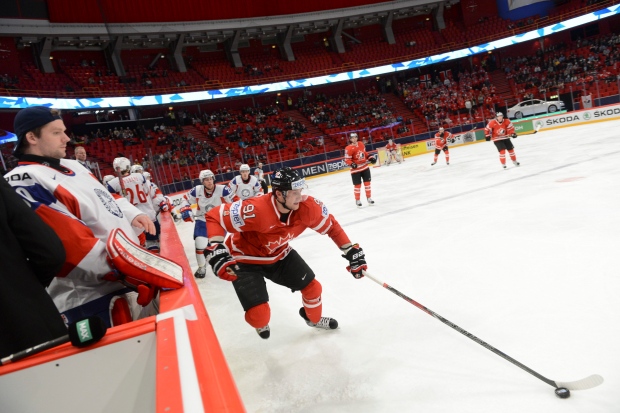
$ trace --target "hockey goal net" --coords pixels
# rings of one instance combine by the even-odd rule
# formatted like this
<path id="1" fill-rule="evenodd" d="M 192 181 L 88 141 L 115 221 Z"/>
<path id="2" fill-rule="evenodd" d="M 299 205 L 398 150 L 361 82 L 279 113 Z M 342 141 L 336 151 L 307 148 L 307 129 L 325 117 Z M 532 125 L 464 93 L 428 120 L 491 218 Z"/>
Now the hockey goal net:
<path id="1" fill-rule="evenodd" d="M 393 164 L 401 163 L 404 159 L 402 153 L 400 144 L 396 144 L 396 149 L 393 151 L 388 151 L 386 146 L 381 147 L 377 149 L 378 159 L 377 166 L 387 166 Z"/>

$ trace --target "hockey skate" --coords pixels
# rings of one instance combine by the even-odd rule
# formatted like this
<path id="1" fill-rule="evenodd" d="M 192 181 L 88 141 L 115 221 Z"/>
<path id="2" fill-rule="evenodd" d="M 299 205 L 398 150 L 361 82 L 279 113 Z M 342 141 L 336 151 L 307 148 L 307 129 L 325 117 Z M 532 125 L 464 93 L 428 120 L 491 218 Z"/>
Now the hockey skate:
<path id="1" fill-rule="evenodd" d="M 268 339 L 270 336 L 270 329 L 269 325 L 265 325 L 267 326 L 260 328 L 256 328 L 256 331 L 261 338 L 264 339 Z"/>
<path id="2" fill-rule="evenodd" d="M 434 166 L 436 163 L 436 162 L 434 162 L 430 164 L 432 165 L 430 166 Z"/>
<path id="3" fill-rule="evenodd" d="M 451 164 L 449 162 L 445 162 L 447 163 L 445 164 L 449 166 Z"/>
<path id="4" fill-rule="evenodd" d="M 502 166 L 503 169 L 507 169 L 507 167 L 504 163 Z"/>
<path id="5" fill-rule="evenodd" d="M 359 209 L 360 208 L 362 207 L 362 203 L 361 200 L 356 200 L 356 205 Z"/>
<path id="6" fill-rule="evenodd" d="M 519 162 L 515 160 L 514 162 L 513 160 L 513 164 L 518 167 L 519 165 L 520 167 L 520 163 Z"/>
<path id="7" fill-rule="evenodd" d="M 368 199 L 367 197 L 367 201 L 369 205 L 373 205 L 375 204 L 374 200 L 371 200 L 373 199 L 369 197 Z"/>
<path id="8" fill-rule="evenodd" d="M 308 319 L 304 308 L 301 306 L 299 313 L 301 317 L 305 319 L 307 326 L 314 327 L 329 330 L 338 328 L 338 323 L 335 319 L 328 317 L 321 317 L 318 323 L 314 323 Z"/>
<path id="9" fill-rule="evenodd" d="M 194 275 L 195 277 L 200 279 L 205 278 L 206 272 L 206 267 L 202 266 L 204 267 L 198 267 Z"/>

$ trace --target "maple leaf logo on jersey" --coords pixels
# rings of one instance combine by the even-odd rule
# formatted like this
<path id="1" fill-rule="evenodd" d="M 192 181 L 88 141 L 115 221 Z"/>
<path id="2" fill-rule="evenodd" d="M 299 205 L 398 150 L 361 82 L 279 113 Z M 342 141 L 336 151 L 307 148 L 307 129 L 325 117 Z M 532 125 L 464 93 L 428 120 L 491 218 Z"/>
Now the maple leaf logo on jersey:
<path id="1" fill-rule="evenodd" d="M 270 255 L 272 253 L 283 245 L 286 244 L 294 238 L 292 233 L 288 233 L 284 238 L 280 237 L 275 241 L 270 241 L 266 246 L 266 247 L 269 251 Z"/>

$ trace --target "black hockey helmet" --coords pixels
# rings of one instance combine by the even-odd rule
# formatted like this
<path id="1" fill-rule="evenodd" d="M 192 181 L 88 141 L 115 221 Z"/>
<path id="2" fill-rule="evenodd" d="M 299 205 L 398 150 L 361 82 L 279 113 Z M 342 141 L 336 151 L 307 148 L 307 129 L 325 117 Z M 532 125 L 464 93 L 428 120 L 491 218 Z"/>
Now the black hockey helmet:
<path id="1" fill-rule="evenodd" d="M 300 176 L 296 171 L 289 167 L 283 167 L 275 172 L 271 180 L 272 192 L 275 192 L 276 190 L 285 191 L 292 190 L 301 189 L 305 188 L 305 179 Z"/>

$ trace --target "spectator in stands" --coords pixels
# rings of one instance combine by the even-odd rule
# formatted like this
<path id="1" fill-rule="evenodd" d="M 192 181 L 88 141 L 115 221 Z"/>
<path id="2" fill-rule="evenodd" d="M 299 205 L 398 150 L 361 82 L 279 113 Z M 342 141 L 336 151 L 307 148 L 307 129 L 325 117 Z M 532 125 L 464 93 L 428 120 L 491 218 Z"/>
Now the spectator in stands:
<path id="1" fill-rule="evenodd" d="M 75 157 L 78 162 L 92 173 L 93 173 L 92 168 L 91 170 L 90 163 L 85 159 L 87 159 L 87 155 L 86 150 L 83 146 L 77 146 L 74 151 L 74 153 Z"/>

